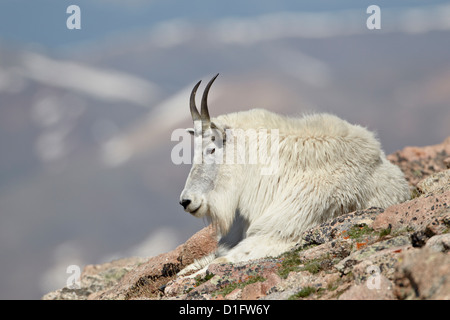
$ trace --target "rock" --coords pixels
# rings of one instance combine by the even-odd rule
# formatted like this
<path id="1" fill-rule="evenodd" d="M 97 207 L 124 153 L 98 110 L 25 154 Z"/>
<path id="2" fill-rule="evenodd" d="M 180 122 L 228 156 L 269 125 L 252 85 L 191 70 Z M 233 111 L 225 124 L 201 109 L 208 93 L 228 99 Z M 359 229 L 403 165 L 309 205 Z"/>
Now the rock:
<path id="1" fill-rule="evenodd" d="M 345 239 L 349 239 L 348 231 L 355 226 L 366 226 L 370 227 L 375 219 L 385 210 L 381 208 L 370 208 L 365 210 L 360 210 L 339 216 L 318 226 L 305 231 L 300 242 L 299 247 L 305 247 L 311 245 L 320 244 L 328 242 L 338 238 Z"/>
<path id="2" fill-rule="evenodd" d="M 230 300 L 236 300 L 241 299 L 242 295 L 242 289 L 238 288 L 237 288 L 230 293 L 225 296 L 225 299 Z"/>
<path id="3" fill-rule="evenodd" d="M 440 252 L 436 252 L 427 247 L 405 253 L 396 268 L 395 279 L 394 281 L 395 285 L 394 294 L 399 299 L 429 299 L 450 300 L 450 255 Z"/>
<path id="4" fill-rule="evenodd" d="M 445 159 L 444 158 L 444 163 L 446 166 L 446 167 L 450 169 L 450 157 L 449 157 Z"/>
<path id="5" fill-rule="evenodd" d="M 182 278 L 177 278 L 170 281 L 166 284 L 163 291 L 164 291 L 164 295 L 167 297 L 173 297 L 180 296 L 188 292 L 186 291 L 196 286 L 197 281 L 193 278 L 181 277 Z"/>
<path id="6" fill-rule="evenodd" d="M 364 282 L 371 274 L 366 270 L 370 267 L 375 267 L 378 272 L 389 278 L 392 276 L 394 266 L 398 259 L 398 254 L 408 250 L 413 247 L 410 242 L 410 237 L 405 235 L 378 242 L 375 243 L 365 248 L 356 251 L 335 265 L 335 269 L 344 274 L 348 274 L 349 272 L 353 272 L 356 282 Z M 365 262 L 361 265 L 358 265 L 362 262 Z"/>
<path id="7" fill-rule="evenodd" d="M 159 295 L 160 287 L 164 285 L 173 278 L 178 271 L 185 266 L 191 263 L 196 259 L 208 254 L 216 249 L 216 245 L 215 232 L 212 227 L 206 227 L 194 235 L 185 243 L 179 246 L 171 252 L 166 253 L 150 258 L 133 258 L 123 259 L 109 263 L 98 265 L 92 265 L 86 266 L 81 276 L 81 288 L 77 289 L 71 289 L 65 288 L 46 295 L 42 299 L 131 299 L 139 297 L 155 297 Z"/>
<path id="8" fill-rule="evenodd" d="M 242 301 L 243 300 L 255 300 L 265 296 L 265 292 L 263 289 L 262 283 L 261 282 L 258 282 L 247 285 L 242 291 L 241 296 Z"/>
<path id="9" fill-rule="evenodd" d="M 80 288 L 64 288 L 47 294 L 43 296 L 42 300 L 83 300 L 88 298 L 92 294 L 96 292 L 106 290 L 112 287 L 127 273 L 132 270 L 140 264 L 145 262 L 148 259 L 137 257 L 133 257 L 118 260 L 98 265 L 87 265 L 84 269 L 81 275 L 80 280 L 81 283 Z"/>
<path id="10" fill-rule="evenodd" d="M 217 248 L 217 244 L 216 233 L 213 227 L 211 226 L 206 227 L 199 231 L 190 238 L 183 244 L 179 246 L 176 250 L 179 248 L 181 252 L 180 253 L 178 259 L 181 263 L 181 268 L 182 268 L 194 262 L 195 259 L 198 259 L 210 253 L 215 251 Z"/>
<path id="11" fill-rule="evenodd" d="M 308 286 L 312 286 L 314 278 L 309 272 L 305 271 L 298 272 L 293 272 L 289 273 L 288 277 L 279 282 L 265 298 L 265 299 L 282 300 L 286 300 L 290 297 L 294 295 L 298 292 L 303 288 Z"/>
<path id="12" fill-rule="evenodd" d="M 423 247 L 426 243 L 429 237 L 428 236 L 424 231 L 417 231 L 411 234 L 411 242 L 413 247 Z"/>
<path id="13" fill-rule="evenodd" d="M 241 291 L 238 297 L 243 300 L 254 300 L 259 299 L 265 297 L 270 290 L 278 285 L 282 280 L 280 276 L 275 272 L 270 272 L 265 275 L 266 281 L 252 283 L 244 287 Z M 227 295 L 227 299 L 233 298 L 233 296 Z"/>
<path id="14" fill-rule="evenodd" d="M 278 272 L 272 272 L 266 275 L 266 281 L 262 282 L 262 288 L 265 294 L 266 294 L 275 287 L 282 281 L 281 277 L 276 273 Z"/>
<path id="15" fill-rule="evenodd" d="M 427 241 L 425 246 L 436 252 L 442 252 L 446 253 L 449 252 L 450 248 L 450 235 L 448 232 L 447 234 L 437 235 L 432 237 Z"/>
<path id="16" fill-rule="evenodd" d="M 431 193 L 442 193 L 446 191 L 450 190 L 450 169 L 435 173 L 422 180 L 417 184 L 417 188 L 422 194 Z"/>
<path id="17" fill-rule="evenodd" d="M 387 159 L 399 166 L 404 173 L 407 180 L 412 186 L 416 186 L 419 181 L 434 173 L 447 169 L 446 159 L 450 156 L 450 137 L 448 137 L 441 143 L 436 145 L 421 147 L 405 147 L 404 149 L 387 156 Z"/>
<path id="18" fill-rule="evenodd" d="M 197 299 L 208 294 L 211 298 L 218 299 L 232 299 L 234 295 L 246 300 L 249 295 L 255 295 L 257 290 L 260 297 L 265 295 L 267 291 L 277 284 L 280 278 L 275 273 L 280 265 L 279 261 L 275 259 L 261 259 L 252 261 L 233 264 L 229 263 L 221 264 L 211 264 L 208 268 L 205 274 L 197 276 L 195 280 L 182 277 L 169 282 L 165 290 L 166 296 L 178 295 L 178 298 L 185 299 Z M 241 290 L 246 286 L 251 284 L 258 283 L 260 284 L 251 287 L 251 291 L 236 290 L 233 295 L 229 296 L 231 292 L 223 296 L 222 292 L 224 288 L 238 286 L 242 286 Z M 197 283 L 194 286 L 192 280 Z"/>
<path id="19" fill-rule="evenodd" d="M 184 244 L 179 246 L 173 251 L 151 258 L 145 263 L 139 266 L 130 273 L 126 274 L 115 286 L 106 291 L 94 293 L 89 299 L 130 299 L 137 296 L 154 297 L 159 295 L 160 287 L 164 285 L 170 280 L 174 278 L 177 272 L 194 261 L 196 259 L 206 255 L 216 249 L 216 245 L 215 232 L 212 227 L 206 227 L 198 232 L 193 236 Z"/>
<path id="20" fill-rule="evenodd" d="M 310 260 L 319 259 L 325 255 L 329 255 L 329 257 L 333 259 L 337 258 L 341 259 L 346 257 L 350 254 L 351 250 L 352 243 L 350 239 L 337 239 L 330 241 L 314 247 L 304 250 L 300 251 L 299 256 L 300 260 Z"/>
<path id="21" fill-rule="evenodd" d="M 282 280 L 275 272 L 271 272 L 266 275 L 266 280 L 262 282 L 258 282 L 254 283 L 248 285 L 243 288 L 240 295 L 240 299 L 245 300 L 254 300 L 259 299 L 267 295 L 268 291 L 277 286 Z M 232 298 L 228 295 L 227 296 L 228 298 Z"/>
<path id="22" fill-rule="evenodd" d="M 275 270 L 277 270 L 280 265 L 279 260 L 275 259 L 262 259 L 232 264 L 233 263 L 217 264 L 213 264 L 208 267 L 207 272 L 219 276 L 223 279 L 227 279 L 231 281 L 247 281 L 249 277 L 259 276 L 264 278 Z"/>
<path id="23" fill-rule="evenodd" d="M 394 285 L 391 281 L 382 275 L 379 275 L 373 283 L 371 282 L 352 286 L 339 297 L 339 300 L 391 300 L 395 298 L 393 290 Z"/>
<path id="24" fill-rule="evenodd" d="M 447 225 L 450 214 L 450 190 L 443 193 L 437 194 L 430 193 L 403 203 L 391 206 L 378 215 L 372 225 L 373 230 L 379 231 L 390 228 L 394 231 L 401 229 L 409 229 L 413 231 L 424 231 L 428 228 L 430 232 L 437 233 L 444 231 L 449 226 Z"/>

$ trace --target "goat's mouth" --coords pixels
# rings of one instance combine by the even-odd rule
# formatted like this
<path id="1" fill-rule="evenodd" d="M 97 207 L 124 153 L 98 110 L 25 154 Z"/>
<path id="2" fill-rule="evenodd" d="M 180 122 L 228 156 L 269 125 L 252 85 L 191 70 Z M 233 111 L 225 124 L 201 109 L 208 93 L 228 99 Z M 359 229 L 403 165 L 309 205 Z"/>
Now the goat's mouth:
<path id="1" fill-rule="evenodd" d="M 202 205 L 199 205 L 196 209 L 192 210 L 188 210 L 188 212 L 192 215 L 196 215 L 197 211 L 198 212 Z"/>
<path id="2" fill-rule="evenodd" d="M 198 204 L 194 204 L 197 206 L 192 205 L 192 206 L 187 208 L 185 211 L 189 213 L 193 216 L 197 218 L 201 218 L 205 216 L 207 214 L 208 208 L 207 204 L 203 201 Z"/>

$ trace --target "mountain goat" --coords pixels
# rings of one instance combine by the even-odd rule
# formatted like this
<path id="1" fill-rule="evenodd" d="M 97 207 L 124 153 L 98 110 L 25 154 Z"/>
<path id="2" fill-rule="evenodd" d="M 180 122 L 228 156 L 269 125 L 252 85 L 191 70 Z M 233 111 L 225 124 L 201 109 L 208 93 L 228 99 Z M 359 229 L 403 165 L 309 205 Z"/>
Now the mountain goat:
<path id="1" fill-rule="evenodd" d="M 385 207 L 409 199 L 409 188 L 400 169 L 388 161 L 373 133 L 360 126 L 351 124 L 333 115 L 327 114 L 315 114 L 297 118 L 291 118 L 260 109 L 227 114 L 210 119 L 207 102 L 208 92 L 217 75 L 207 84 L 202 97 L 200 114 L 196 107 L 195 95 L 201 81 L 193 88 L 190 99 L 190 109 L 195 128 L 189 130 L 194 137 L 194 161 L 179 201 L 186 211 L 197 217 L 207 217 L 215 226 L 220 236 L 217 252 L 197 261 L 182 270 L 180 275 L 204 268 L 210 263 L 237 262 L 269 256 L 277 256 L 294 246 L 304 231 L 329 219 L 349 212 L 374 206 Z M 264 161 L 250 163 L 252 153 L 265 154 Z M 271 139 L 259 139 L 270 130 Z M 243 132 L 245 144 L 237 143 Z M 274 169 L 264 172 L 268 165 Z"/>

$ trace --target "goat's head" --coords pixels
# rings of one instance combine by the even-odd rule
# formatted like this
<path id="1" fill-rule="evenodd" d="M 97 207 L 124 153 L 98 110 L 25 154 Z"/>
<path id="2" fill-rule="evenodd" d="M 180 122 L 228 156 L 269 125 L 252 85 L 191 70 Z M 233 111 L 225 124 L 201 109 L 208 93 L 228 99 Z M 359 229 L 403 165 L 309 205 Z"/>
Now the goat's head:
<path id="1" fill-rule="evenodd" d="M 210 211 L 210 206 L 208 202 L 210 193 L 215 189 L 218 177 L 220 173 L 223 157 L 225 134 L 224 128 L 221 128 L 210 120 L 207 102 L 208 94 L 210 88 L 218 74 L 207 84 L 202 97 L 200 114 L 196 107 L 195 98 L 196 92 L 201 82 L 200 80 L 192 90 L 190 98 L 190 110 L 194 125 L 194 129 L 187 129 L 194 137 L 194 151 L 193 164 L 185 185 L 180 197 L 180 203 L 186 211 L 197 217 L 203 217 Z"/>

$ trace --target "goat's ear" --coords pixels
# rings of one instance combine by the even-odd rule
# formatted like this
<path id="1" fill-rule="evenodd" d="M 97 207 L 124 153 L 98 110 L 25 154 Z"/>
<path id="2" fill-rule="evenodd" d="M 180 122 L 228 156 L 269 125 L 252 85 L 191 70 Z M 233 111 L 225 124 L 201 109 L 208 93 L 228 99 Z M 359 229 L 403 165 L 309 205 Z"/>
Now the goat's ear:
<path id="1" fill-rule="evenodd" d="M 194 129 L 192 128 L 187 128 L 186 131 L 192 135 L 194 135 Z"/>

